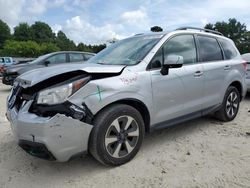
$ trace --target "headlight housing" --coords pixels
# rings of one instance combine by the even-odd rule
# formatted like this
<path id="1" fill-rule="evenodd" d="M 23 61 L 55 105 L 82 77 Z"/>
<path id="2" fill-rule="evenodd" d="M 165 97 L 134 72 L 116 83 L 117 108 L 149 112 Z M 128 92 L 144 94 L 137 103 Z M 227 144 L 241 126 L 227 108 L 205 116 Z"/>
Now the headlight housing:
<path id="1" fill-rule="evenodd" d="M 84 78 L 79 80 L 66 84 L 43 90 L 39 92 L 37 100 L 37 104 L 50 104 L 48 105 L 59 104 L 65 102 L 68 98 L 70 96 L 80 89 L 83 86 L 90 80 L 90 77 L 86 77 Z"/>

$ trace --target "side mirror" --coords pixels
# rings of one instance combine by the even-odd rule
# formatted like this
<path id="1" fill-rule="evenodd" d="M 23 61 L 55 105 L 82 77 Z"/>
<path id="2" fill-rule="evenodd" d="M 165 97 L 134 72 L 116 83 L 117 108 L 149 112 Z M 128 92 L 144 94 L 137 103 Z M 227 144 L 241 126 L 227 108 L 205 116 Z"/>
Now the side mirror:
<path id="1" fill-rule="evenodd" d="M 47 60 L 44 62 L 45 66 L 48 66 L 50 63 L 51 62 Z"/>
<path id="2" fill-rule="evenodd" d="M 161 72 L 162 75 L 167 75 L 169 73 L 169 69 L 172 68 L 178 68 L 182 67 L 183 63 L 183 61 L 184 61 L 182 56 L 176 55 L 168 55 L 165 60 L 162 67 Z"/>

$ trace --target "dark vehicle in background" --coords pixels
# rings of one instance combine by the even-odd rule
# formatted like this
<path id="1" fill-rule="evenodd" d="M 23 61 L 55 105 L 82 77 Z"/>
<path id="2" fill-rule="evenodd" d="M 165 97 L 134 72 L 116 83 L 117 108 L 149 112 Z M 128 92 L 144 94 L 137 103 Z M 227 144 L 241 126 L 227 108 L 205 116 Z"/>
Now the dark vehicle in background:
<path id="1" fill-rule="evenodd" d="M 9 66 L 11 67 L 6 67 L 3 73 L 2 83 L 6 85 L 13 85 L 15 78 L 24 73 L 28 71 L 33 70 L 39 68 L 47 67 L 61 64 L 70 63 L 82 63 L 86 61 L 95 55 L 96 54 L 86 52 L 66 51 L 62 51 L 58 52 L 55 52 L 41 56 L 36 59 L 33 61 L 24 64 L 20 64 Z"/>
<path id="2" fill-rule="evenodd" d="M 246 77 L 247 89 L 249 93 L 250 91 L 250 53 L 245 53 L 247 54 L 243 54 L 242 57 L 247 63 L 247 73 Z"/>

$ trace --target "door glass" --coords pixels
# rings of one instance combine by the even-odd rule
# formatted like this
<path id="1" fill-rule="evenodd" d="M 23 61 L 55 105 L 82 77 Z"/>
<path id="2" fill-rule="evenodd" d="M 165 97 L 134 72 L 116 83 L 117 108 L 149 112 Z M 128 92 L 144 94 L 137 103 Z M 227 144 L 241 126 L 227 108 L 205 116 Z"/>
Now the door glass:
<path id="1" fill-rule="evenodd" d="M 170 39 L 164 46 L 164 58 L 165 60 L 168 55 L 178 55 L 183 57 L 184 64 L 188 64 L 195 63 L 196 61 L 196 50 L 194 38 L 192 35 L 180 35 Z"/>
<path id="2" fill-rule="evenodd" d="M 70 62 L 77 62 L 85 60 L 84 59 L 83 54 L 79 53 L 71 53 L 69 54 Z"/>
<path id="3" fill-rule="evenodd" d="M 233 45 L 227 40 L 223 39 L 219 39 L 221 45 L 223 49 L 225 55 L 225 59 L 231 59 L 237 56 L 237 53 Z"/>
<path id="4" fill-rule="evenodd" d="M 89 54 L 84 54 L 85 58 L 85 60 L 87 60 L 94 56 L 95 55 Z"/>
<path id="5" fill-rule="evenodd" d="M 223 60 L 222 52 L 220 47 L 216 39 L 211 37 L 202 36 L 198 36 L 199 48 L 200 57 L 200 61 L 203 62 L 214 61 Z"/>
<path id="6" fill-rule="evenodd" d="M 194 38 L 192 35 L 180 35 L 172 38 L 163 45 L 164 58 L 165 60 L 168 55 L 178 55 L 183 57 L 183 63 L 185 64 L 189 64 L 196 63 L 197 56 L 196 51 L 195 43 Z M 161 47 L 155 55 L 151 62 L 150 67 L 152 69 L 156 68 L 160 68 L 163 63 L 162 49 Z"/>
<path id="7" fill-rule="evenodd" d="M 59 54 L 55 55 L 47 59 L 46 61 L 49 61 L 51 65 L 52 64 L 55 64 L 66 63 L 66 54 Z"/>

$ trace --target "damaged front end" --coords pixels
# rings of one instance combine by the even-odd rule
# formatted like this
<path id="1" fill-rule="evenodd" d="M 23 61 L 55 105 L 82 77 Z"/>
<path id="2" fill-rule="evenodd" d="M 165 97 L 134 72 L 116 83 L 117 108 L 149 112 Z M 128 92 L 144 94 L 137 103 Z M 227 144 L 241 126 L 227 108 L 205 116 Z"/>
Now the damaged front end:
<path id="1" fill-rule="evenodd" d="M 17 83 L 17 85 L 13 87 L 13 94 L 9 100 L 9 108 L 12 108 L 14 104 L 16 109 L 19 110 L 23 104 L 28 101 L 33 101 L 28 111 L 37 115 L 41 117 L 52 117 L 58 114 L 62 114 L 87 123 L 91 123 L 93 115 L 86 105 L 82 102 L 82 106 L 78 106 L 67 100 L 71 96 L 91 80 L 91 76 L 87 74 L 82 74 L 82 72 L 75 71 L 77 72 L 71 72 L 66 74 L 62 74 L 48 79 L 37 84 L 31 87 L 24 88 Z"/>
<path id="2" fill-rule="evenodd" d="M 93 115 L 86 105 L 82 102 L 82 106 L 78 106 L 67 100 L 68 97 L 76 92 L 87 83 L 91 79 L 90 75 L 77 72 L 72 72 L 65 75 L 61 75 L 53 77 L 34 85 L 30 87 L 23 87 L 21 82 L 16 82 L 8 99 L 7 103 L 8 109 L 6 114 L 8 119 L 11 123 L 11 128 L 20 147 L 30 154 L 37 157 L 49 160 L 66 161 L 70 159 L 74 155 L 87 151 L 89 135 L 92 129 L 91 120 L 92 122 Z M 67 94 L 61 94 L 51 88 L 65 87 L 64 86 L 69 85 L 68 93 L 65 88 L 61 90 Z"/>
<path id="3" fill-rule="evenodd" d="M 67 161 L 73 156 L 88 151 L 88 144 L 89 136 L 93 127 L 92 122 L 94 116 L 89 106 L 85 104 L 81 97 L 73 100 L 69 100 L 75 95 L 81 93 L 86 84 L 93 80 L 115 76 L 120 74 L 124 67 L 102 68 L 97 65 L 97 69 L 90 66 L 81 69 L 77 66 L 60 66 L 60 70 L 55 67 L 38 69 L 26 73 L 17 78 L 7 102 L 7 117 L 11 124 L 11 127 L 16 139 L 21 147 L 27 152 L 32 155 L 44 159 L 60 161 L 60 162 Z"/>

